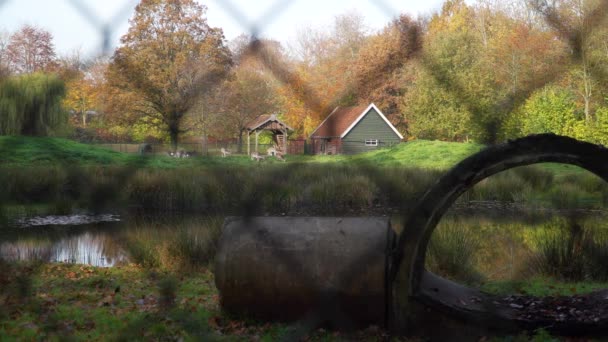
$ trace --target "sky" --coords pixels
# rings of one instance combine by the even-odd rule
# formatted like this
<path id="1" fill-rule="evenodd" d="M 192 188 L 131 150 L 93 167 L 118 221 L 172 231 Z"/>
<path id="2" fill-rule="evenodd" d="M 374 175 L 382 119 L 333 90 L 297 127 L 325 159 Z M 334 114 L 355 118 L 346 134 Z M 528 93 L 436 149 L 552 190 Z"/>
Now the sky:
<path id="1" fill-rule="evenodd" d="M 331 26 L 334 17 L 354 10 L 364 16 L 366 26 L 372 31 L 381 29 L 394 17 L 400 13 L 407 13 L 413 16 L 424 15 L 440 9 L 443 0 L 257 0 L 198 0 L 207 7 L 207 19 L 210 26 L 222 28 L 227 39 L 231 40 L 241 34 L 251 32 L 253 26 L 259 28 L 259 36 L 287 43 L 294 38 L 299 28 L 308 27 L 322 28 Z M 105 25 L 111 28 L 111 38 L 110 45 L 113 49 L 118 45 L 120 37 L 128 31 L 128 22 L 138 1 L 134 0 L 0 0 L 0 31 L 14 32 L 25 24 L 32 24 L 48 30 L 53 34 L 57 53 L 63 55 L 79 49 L 83 56 L 91 57 L 102 53 L 103 41 L 101 31 Z"/>

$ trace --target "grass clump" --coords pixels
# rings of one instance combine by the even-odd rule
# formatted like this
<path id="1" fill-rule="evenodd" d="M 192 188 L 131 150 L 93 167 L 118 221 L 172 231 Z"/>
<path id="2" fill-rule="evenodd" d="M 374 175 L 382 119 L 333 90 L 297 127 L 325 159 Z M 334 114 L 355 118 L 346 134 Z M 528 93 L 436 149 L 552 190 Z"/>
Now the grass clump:
<path id="1" fill-rule="evenodd" d="M 534 242 L 535 252 L 530 266 L 536 273 L 568 281 L 608 281 L 608 266 L 606 262 L 608 255 L 608 237 L 606 233 L 572 218 L 555 220 L 535 235 Z"/>
<path id="2" fill-rule="evenodd" d="M 460 224 L 456 221 L 449 221 L 441 224 L 434 232 L 429 243 L 427 251 L 426 265 L 429 270 L 441 276 L 467 284 L 472 285 L 480 283 L 483 277 L 476 269 L 477 262 L 476 257 L 476 252 L 480 245 L 479 237 L 465 226 Z"/>
<path id="3" fill-rule="evenodd" d="M 121 238 L 124 247 L 133 262 L 147 268 L 171 271 L 189 271 L 198 269 L 208 266 L 213 259 L 217 248 L 217 244 L 221 231 L 222 221 L 218 218 L 211 218 L 207 219 L 195 219 L 190 222 L 186 221 L 177 227 L 169 225 L 163 226 L 162 220 L 153 220 L 144 219 L 140 222 L 134 223 L 134 228 L 124 232 Z"/>

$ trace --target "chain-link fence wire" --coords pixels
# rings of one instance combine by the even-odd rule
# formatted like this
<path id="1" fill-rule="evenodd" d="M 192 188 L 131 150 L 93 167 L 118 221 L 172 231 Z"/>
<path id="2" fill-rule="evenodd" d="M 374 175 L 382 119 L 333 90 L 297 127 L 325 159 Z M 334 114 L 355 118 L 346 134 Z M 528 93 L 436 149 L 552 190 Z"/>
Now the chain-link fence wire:
<path id="1" fill-rule="evenodd" d="M 240 25 L 242 29 L 255 39 L 258 38 L 260 34 L 263 30 L 264 26 L 268 26 L 272 23 L 286 10 L 296 1 L 294 0 L 277 0 L 274 4 L 264 11 L 262 15 L 253 20 L 240 10 L 232 1 L 217 1 L 227 13 L 233 17 Z"/>
<path id="2" fill-rule="evenodd" d="M 96 30 L 102 43 L 99 50 L 102 55 L 110 55 L 113 49 L 112 42 L 112 38 L 122 23 L 131 16 L 135 5 L 140 1 L 136 0 L 126 0 L 121 8 L 114 14 L 110 20 L 106 20 L 99 16 L 84 0 L 64 0 L 71 5 L 78 14 Z M 7 4 L 13 0 L 0 0 L 0 11 Z"/>
<path id="3" fill-rule="evenodd" d="M 132 10 L 138 2 L 138 0 L 132 0 L 126 1 L 121 9 L 119 9 L 109 21 L 105 21 L 98 16 L 83 0 L 69 0 L 69 2 L 73 7 L 93 28 L 97 30 L 102 42 L 101 50 L 103 55 L 109 55 L 112 49 L 111 40 L 115 32 L 115 28 L 120 27 L 120 23 L 124 22 L 131 14 Z"/>
<path id="4" fill-rule="evenodd" d="M 232 16 L 252 38 L 246 53 L 259 59 L 278 80 L 286 85 L 303 84 L 305 89 L 297 94 L 308 94 L 299 99 L 313 112 L 321 113 L 326 110 L 312 88 L 293 73 L 286 62 L 271 59 L 259 38 L 265 27 L 277 19 L 293 4 L 296 0 L 278 0 L 257 18 L 251 18 L 241 11 L 235 3 L 229 0 L 217 0 L 224 10 Z M 584 18 L 587 24 L 583 27 L 569 26 L 549 0 L 529 0 L 530 5 L 567 44 L 572 53 L 570 57 L 573 63 L 581 63 L 583 57 L 584 35 L 594 31 L 601 25 L 608 11 L 608 0 L 601 0 L 596 8 Z M 435 60 L 421 52 L 423 34 L 417 25 L 401 26 L 398 50 L 405 52 L 408 57 L 418 59 L 422 65 L 444 90 L 454 95 L 461 105 L 475 116 L 484 114 L 485 109 L 465 97 L 461 97 L 466 88 L 463 84 L 442 75 Z M 101 54 L 110 55 L 113 48 L 111 40 L 119 23 L 132 15 L 132 10 L 137 1 L 125 1 L 124 6 L 109 20 L 104 20 L 82 0 L 66 0 L 97 32 L 102 41 Z M 290 340 L 297 339 L 306 335 L 323 323 L 329 320 L 340 321 L 342 325 L 354 324 L 348 315 L 333 309 L 332 293 L 327 293 L 325 301 L 328 305 L 308 314 L 293 325 L 285 339 Z M 500 103 L 493 104 L 495 108 L 506 111 L 516 108 L 519 104 L 516 99 L 524 99 L 534 91 L 556 80 L 565 71 L 555 67 L 551 73 L 532 89 L 522 90 L 526 94 L 512 93 Z M 127 185 L 137 170 L 148 166 L 148 161 L 143 160 L 121 172 L 115 185 L 117 191 Z M 297 167 L 289 164 L 284 168 L 273 170 L 268 176 L 265 183 L 258 184 L 260 189 L 273 187 L 273 180 L 285 177 Z M 254 192 L 250 197 L 242 203 L 241 214 L 246 217 L 252 216 L 259 212 L 260 203 Z M 389 17 L 397 18 L 399 14 L 390 4 L 382 0 L 368 0 Z M 359 273 L 360 260 L 344 270 L 341 278 L 343 282 L 354 281 Z M 371 165 L 361 165 L 362 171 L 371 175 L 379 176 L 381 172 Z M 300 262 L 285 255 L 277 255 L 277 260 L 282 260 L 287 265 L 294 265 Z M 302 282 L 314 285 L 314 279 L 309 274 L 298 274 Z M 0 12 L 7 3 L 11 0 L 0 0 Z M 102 208 L 106 203 L 102 201 L 94 203 Z M 608 78 L 603 70 L 598 70 L 604 79 Z M 401 260 L 393 260 L 392 264 L 397 267 Z M 493 134 L 496 127 L 486 127 Z M 352 84 L 349 89 L 355 89 L 359 84 Z M 65 168 L 73 169 L 74 165 L 64 165 Z M 394 68 L 399 68 L 404 64 L 397 64 Z M 383 77 L 380 72 L 377 77 Z"/>

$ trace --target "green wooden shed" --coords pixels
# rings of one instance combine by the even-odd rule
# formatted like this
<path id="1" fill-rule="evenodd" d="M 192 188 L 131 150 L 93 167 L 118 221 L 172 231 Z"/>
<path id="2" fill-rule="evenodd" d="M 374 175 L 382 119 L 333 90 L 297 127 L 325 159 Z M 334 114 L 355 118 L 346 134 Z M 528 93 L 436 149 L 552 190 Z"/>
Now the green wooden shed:
<path id="1" fill-rule="evenodd" d="M 338 107 L 332 111 L 329 115 L 310 136 L 313 154 L 354 154 L 373 150 L 384 147 L 388 147 L 400 143 L 403 137 L 378 108 L 373 103 L 368 106 L 344 107 Z"/>

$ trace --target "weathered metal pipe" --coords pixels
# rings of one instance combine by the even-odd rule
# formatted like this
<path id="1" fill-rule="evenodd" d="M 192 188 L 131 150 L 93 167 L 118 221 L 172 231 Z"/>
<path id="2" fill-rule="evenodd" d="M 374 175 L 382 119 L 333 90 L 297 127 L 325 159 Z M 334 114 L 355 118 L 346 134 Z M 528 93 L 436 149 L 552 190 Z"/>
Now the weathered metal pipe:
<path id="1" fill-rule="evenodd" d="M 395 234 L 391 228 L 389 217 L 358 218 L 316 217 L 254 217 L 250 218 L 229 218 L 225 221 L 216 259 L 215 282 L 220 292 L 221 304 L 226 311 L 264 319 L 297 320 L 304 318 L 331 323 L 335 326 L 356 327 L 372 324 L 382 324 L 386 321 L 387 307 L 386 297 L 389 253 L 395 241 Z"/>

